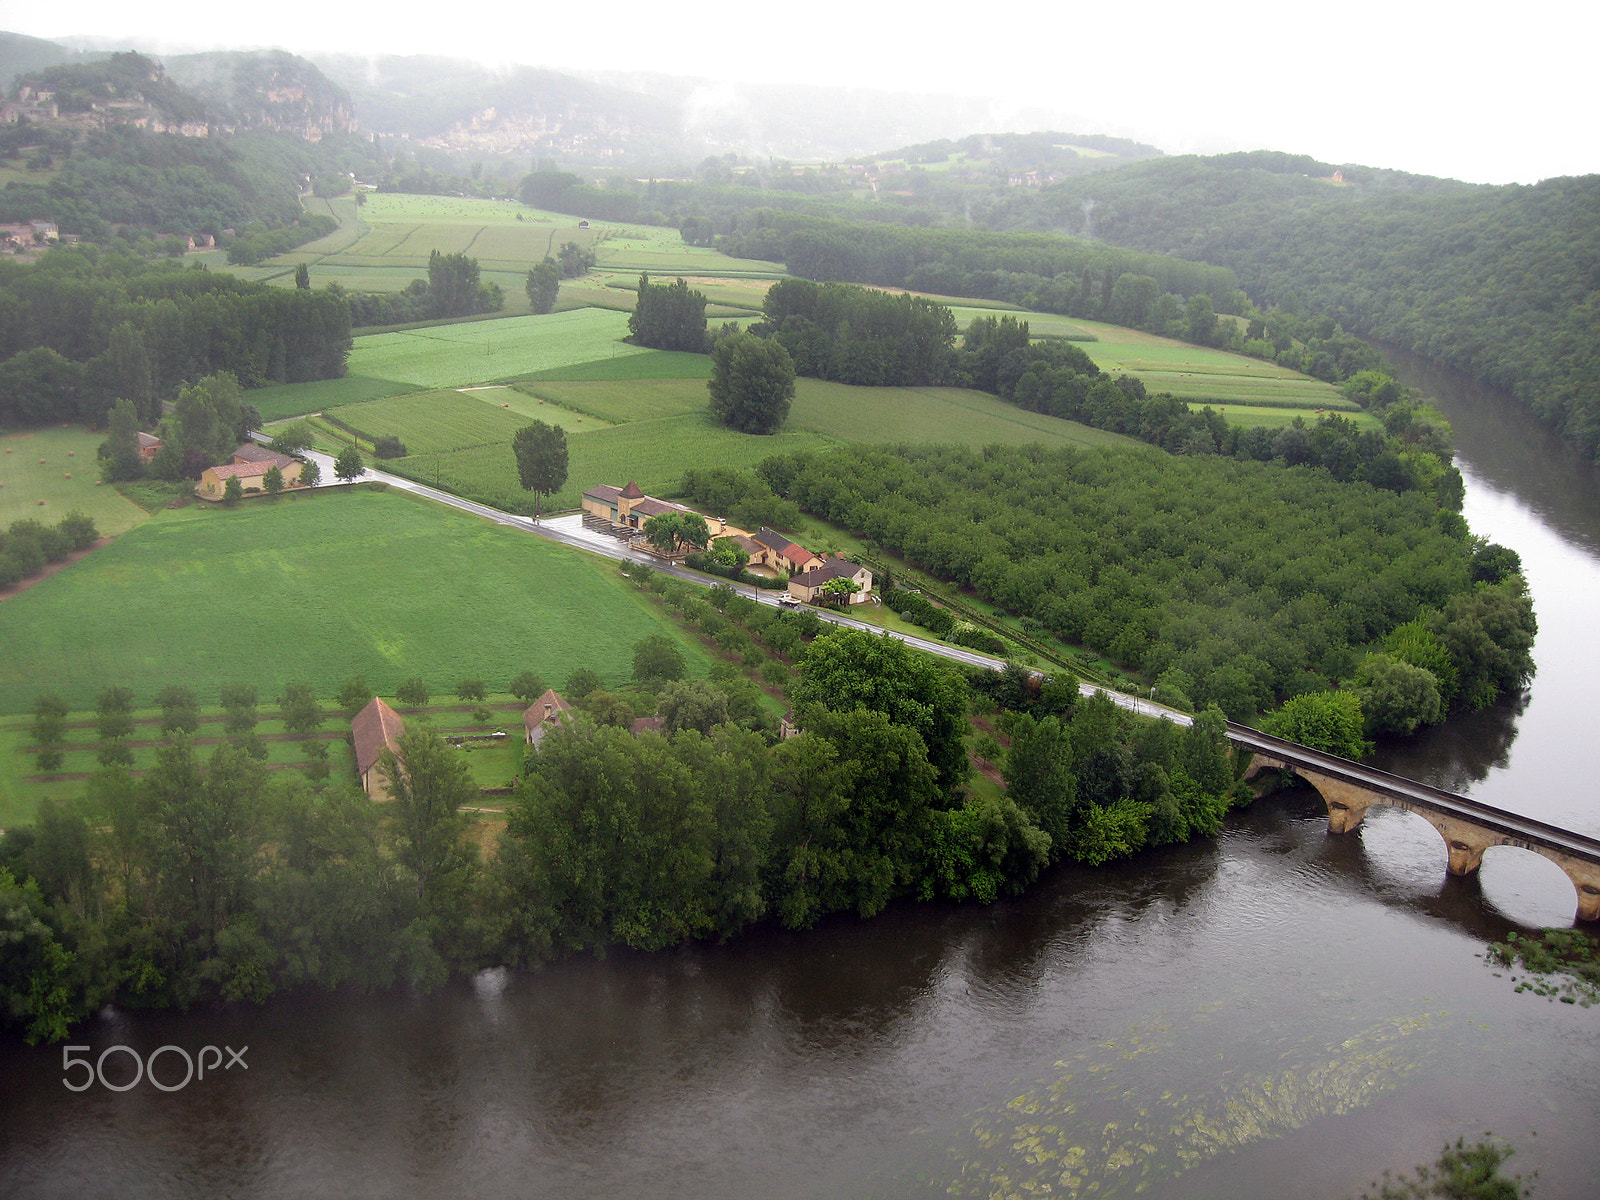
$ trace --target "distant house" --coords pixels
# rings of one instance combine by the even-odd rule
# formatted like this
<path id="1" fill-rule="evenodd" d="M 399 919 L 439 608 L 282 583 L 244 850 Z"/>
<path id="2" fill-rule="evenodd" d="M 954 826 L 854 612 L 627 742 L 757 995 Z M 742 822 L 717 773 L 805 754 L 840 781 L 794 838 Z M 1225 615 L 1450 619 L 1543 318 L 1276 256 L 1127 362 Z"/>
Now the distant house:
<path id="1" fill-rule="evenodd" d="M 141 459 L 147 462 L 155 457 L 162 445 L 160 438 L 152 434 L 140 432 L 136 435 L 138 439 L 138 452 Z"/>
<path id="2" fill-rule="evenodd" d="M 630 725 L 630 731 L 636 736 L 646 732 L 663 732 L 665 728 L 665 718 L 657 716 L 635 718 Z"/>
<path id="3" fill-rule="evenodd" d="M 403 769 L 403 764 L 398 739 L 405 731 L 404 722 L 397 712 L 380 698 L 375 697 L 352 719 L 351 728 L 358 773 L 363 791 L 376 800 L 393 799 L 392 783 L 381 760 L 385 751 L 391 753 Z"/>
<path id="4" fill-rule="evenodd" d="M 827 596 L 822 587 L 834 579 L 845 579 L 857 583 L 861 590 L 847 597 L 850 604 L 864 603 L 868 598 L 873 584 L 872 574 L 867 568 L 835 556 L 819 566 L 791 576 L 787 585 L 788 593 L 805 603 L 815 603 Z"/>
<path id="5" fill-rule="evenodd" d="M 228 478 L 238 478 L 244 490 L 264 490 L 264 479 L 270 469 L 277 466 L 287 487 L 298 481 L 303 465 L 299 460 L 253 443 L 247 443 L 237 448 L 231 463 L 209 468 L 203 472 L 195 489 L 197 495 L 207 500 L 222 500 L 226 494 L 226 487 Z"/>
<path id="6" fill-rule="evenodd" d="M 523 718 L 527 744 L 536 747 L 547 733 L 561 723 L 573 709 L 552 688 L 541 695 L 524 711 Z"/>

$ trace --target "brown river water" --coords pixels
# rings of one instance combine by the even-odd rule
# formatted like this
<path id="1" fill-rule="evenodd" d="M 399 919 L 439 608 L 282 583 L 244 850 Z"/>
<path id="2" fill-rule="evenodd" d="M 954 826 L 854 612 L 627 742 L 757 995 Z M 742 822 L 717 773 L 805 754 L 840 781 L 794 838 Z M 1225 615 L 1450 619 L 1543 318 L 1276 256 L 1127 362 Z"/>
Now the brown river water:
<path id="1" fill-rule="evenodd" d="M 902 905 L 871 921 L 837 920 L 803 936 L 763 929 L 726 945 L 575 961 L 536 973 L 491 972 L 431 995 L 309 995 L 265 1006 L 164 1014 L 106 1011 L 78 1032 L 76 1059 L 108 1053 L 107 1077 L 162 1048 L 158 1076 L 170 1087 L 205 1046 L 248 1048 L 239 1064 L 166 1092 L 145 1081 L 119 1094 L 63 1065 L 63 1051 L 0 1040 L 0 1197 L 915 1197 L 956 1196 L 1345 1197 L 1380 1173 L 1433 1158 L 1447 1141 L 1491 1131 L 1515 1145 L 1514 1169 L 1537 1172 L 1544 1200 L 1600 1197 L 1600 1012 L 1515 992 L 1480 959 L 1485 942 L 1513 929 L 1571 922 L 1573 887 L 1544 859 L 1511 848 L 1491 849 L 1477 878 L 1447 878 L 1441 839 L 1416 816 L 1375 808 L 1357 834 L 1330 837 L 1320 799 L 1303 789 L 1269 798 L 1234 816 L 1216 841 L 1146 854 L 1110 870 L 1059 869 L 1025 897 L 982 909 Z M 1521 552 L 1539 612 L 1538 677 L 1525 697 L 1380 751 L 1379 765 L 1600 836 L 1600 725 L 1590 707 L 1600 645 L 1600 485 L 1594 472 L 1498 397 L 1412 366 L 1455 423 L 1472 529 Z"/>

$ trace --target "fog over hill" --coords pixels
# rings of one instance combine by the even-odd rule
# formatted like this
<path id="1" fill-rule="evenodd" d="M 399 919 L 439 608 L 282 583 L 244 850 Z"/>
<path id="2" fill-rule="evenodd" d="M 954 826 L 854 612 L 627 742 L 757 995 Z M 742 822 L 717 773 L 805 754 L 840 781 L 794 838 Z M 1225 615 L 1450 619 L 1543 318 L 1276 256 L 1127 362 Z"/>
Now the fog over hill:
<path id="1" fill-rule="evenodd" d="M 940 93 L 782 83 L 737 83 L 648 71 L 560 70 L 529 66 L 488 67 L 467 59 L 429 55 L 289 54 L 280 50 L 207 50 L 144 39 L 72 38 L 55 41 L 0 34 L 0 76 L 9 92 L 13 79 L 53 63 L 136 50 L 162 62 L 172 80 L 198 95 L 219 115 L 250 127 L 271 109 L 281 128 L 303 124 L 308 132 L 354 128 L 458 155 L 532 155 L 594 165 L 701 160 L 704 156 L 734 153 L 758 159 L 835 160 L 882 153 L 889 148 L 998 131 L 1092 128 L 1084 116 L 1060 109 Z"/>

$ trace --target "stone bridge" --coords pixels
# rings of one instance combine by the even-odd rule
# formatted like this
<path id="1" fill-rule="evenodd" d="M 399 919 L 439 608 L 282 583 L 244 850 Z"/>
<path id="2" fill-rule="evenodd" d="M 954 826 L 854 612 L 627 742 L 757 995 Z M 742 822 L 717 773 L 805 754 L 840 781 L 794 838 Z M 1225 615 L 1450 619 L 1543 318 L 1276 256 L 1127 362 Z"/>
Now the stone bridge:
<path id="1" fill-rule="evenodd" d="M 1330 833 L 1345 833 L 1357 828 L 1369 807 L 1380 804 L 1406 809 L 1424 818 L 1442 835 L 1448 854 L 1448 872 L 1462 876 L 1477 870 L 1488 847 L 1511 844 L 1540 854 L 1559 866 L 1573 882 L 1578 897 L 1577 920 L 1600 921 L 1600 840 L 1478 803 L 1467 798 L 1229 723 L 1229 740 L 1253 752 L 1246 778 L 1265 768 L 1290 770 L 1319 792 L 1328 807 Z"/>

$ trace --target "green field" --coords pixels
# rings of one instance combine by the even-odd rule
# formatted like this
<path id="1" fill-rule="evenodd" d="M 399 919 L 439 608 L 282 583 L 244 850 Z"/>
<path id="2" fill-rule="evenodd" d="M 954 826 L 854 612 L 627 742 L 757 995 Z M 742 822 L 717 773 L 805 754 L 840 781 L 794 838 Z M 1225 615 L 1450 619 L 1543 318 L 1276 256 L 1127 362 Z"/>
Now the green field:
<path id="1" fill-rule="evenodd" d="M 287 681 L 306 679 L 326 698 L 349 676 L 361 674 L 384 695 L 415 674 L 443 692 L 464 676 L 482 677 L 494 688 L 526 666 L 557 682 L 578 666 L 590 666 L 611 682 L 630 675 L 632 644 L 649 633 L 666 632 L 681 642 L 697 674 L 707 669 L 705 655 L 639 599 L 611 564 L 398 492 L 355 489 L 227 508 L 197 507 L 162 513 L 39 587 L 0 605 L 6 652 L 0 659 L 0 713 L 24 713 L 41 690 L 59 693 L 73 709 L 85 709 L 107 685 L 129 685 L 143 704 L 168 683 L 188 686 L 204 698 L 229 682 L 249 682 L 264 696 L 276 696 Z"/>
<path id="2" fill-rule="evenodd" d="M 351 374 L 411 384 L 419 388 L 437 389 L 512 379 L 562 366 L 646 352 L 620 340 L 627 334 L 627 318 L 618 313 L 585 309 L 485 322 L 468 322 L 359 337 L 349 358 Z"/>
<path id="3" fill-rule="evenodd" d="M 621 484 L 632 478 L 652 494 L 676 495 L 685 469 L 751 466 L 776 453 L 821 449 L 847 442 L 957 442 L 971 445 L 1020 444 L 1138 445 L 1127 438 L 1023 410 L 986 394 L 955 388 L 866 388 L 806 379 L 797 380 L 797 395 L 784 431 L 773 437 L 744 435 L 715 424 L 706 414 L 706 386 L 701 379 L 526 381 L 516 389 L 547 406 L 516 415 L 496 404 L 506 389 L 428 394 L 378 401 L 336 410 L 334 416 L 366 432 L 397 434 L 407 446 L 409 457 L 384 465 L 405 475 L 513 510 L 525 509 L 531 498 L 521 490 L 508 440 L 529 414 L 562 424 L 570 433 L 568 486 L 543 502 L 547 510 L 579 507 L 583 490 L 601 483 Z M 507 433 L 499 442 L 482 437 L 498 424 Z M 575 414 L 600 425 L 585 427 L 570 419 Z M 487 409 L 487 413 L 470 411 L 472 403 Z"/>
<path id="4" fill-rule="evenodd" d="M 816 380 L 799 380 L 788 428 L 812 431 L 833 441 L 912 443 L 947 442 L 971 445 L 1041 443 L 1048 445 L 1123 446 L 1142 444 L 1131 439 L 1066 420 L 1027 411 L 989 394 L 958 388 L 867 388 Z"/>
<path id="5" fill-rule="evenodd" d="M 1072 338 L 1100 369 L 1113 376 L 1128 374 L 1139 378 L 1151 393 L 1167 392 L 1181 399 L 1224 405 L 1257 405 L 1266 407 L 1355 412 L 1360 410 L 1332 385 L 1249 356 L 1201 347 L 1138 330 L 1050 314 L 1018 311 L 1012 314 L 1027 322 L 1033 336 Z M 952 306 L 962 329 L 976 317 L 997 315 L 994 310 L 968 305 Z M 1275 418 L 1263 413 L 1262 424 L 1275 424 Z"/>
<path id="6" fill-rule="evenodd" d="M 369 439 L 396 435 L 413 455 L 428 454 L 487 444 L 508 446 L 515 432 L 528 423 L 528 418 L 488 399 L 489 392 L 464 392 L 451 390 L 424 392 L 341 407 L 331 414 Z M 527 398 L 509 388 L 494 388 L 493 395 L 510 394 L 525 402 Z"/>
<path id="7" fill-rule="evenodd" d="M 710 378 L 711 360 L 709 355 L 670 351 L 649 350 L 644 354 L 604 359 L 530 374 L 527 380 L 598 381 L 693 379 L 704 381 Z M 529 388 L 525 383 L 517 386 Z M 529 390 L 538 391 L 534 385 Z"/>
<path id="8" fill-rule="evenodd" d="M 1287 426 L 1298 420 L 1313 426 L 1321 411 L 1310 412 L 1302 407 L 1245 406 L 1236 404 L 1219 405 L 1210 404 L 1230 425 L 1276 429 Z M 1352 422 L 1358 429 L 1380 431 L 1384 428 L 1381 419 L 1358 409 L 1353 411 L 1340 411 L 1339 415 Z M 1200 402 L 1191 402 L 1189 406 L 1193 411 L 1205 407 Z"/>
<path id="9" fill-rule="evenodd" d="M 775 453 L 825 450 L 833 441 L 805 431 L 791 429 L 772 437 L 747 436 L 716 425 L 703 412 L 679 416 L 642 420 L 568 439 L 569 467 L 567 487 L 542 503 L 545 511 L 578 508 L 583 490 L 601 483 L 624 483 L 631 478 L 652 494 L 675 494 L 686 468 L 749 467 Z M 531 511 L 532 497 L 521 489 L 509 442 L 434 454 L 416 454 L 384 467 L 506 509 Z"/>
<path id="10" fill-rule="evenodd" d="M 97 448 L 106 439 L 79 426 L 42 428 L 28 432 L 0 436 L 0 527 L 25 517 L 53 526 L 75 509 L 92 518 L 101 534 L 116 535 L 146 520 L 144 511 L 123 497 L 114 487 L 99 484 Z"/>
<path id="11" fill-rule="evenodd" d="M 391 380 L 371 378 L 352 374 L 339 379 L 280 385 L 251 390 L 246 397 L 267 423 L 343 405 L 412 392 L 414 385 Z"/>

